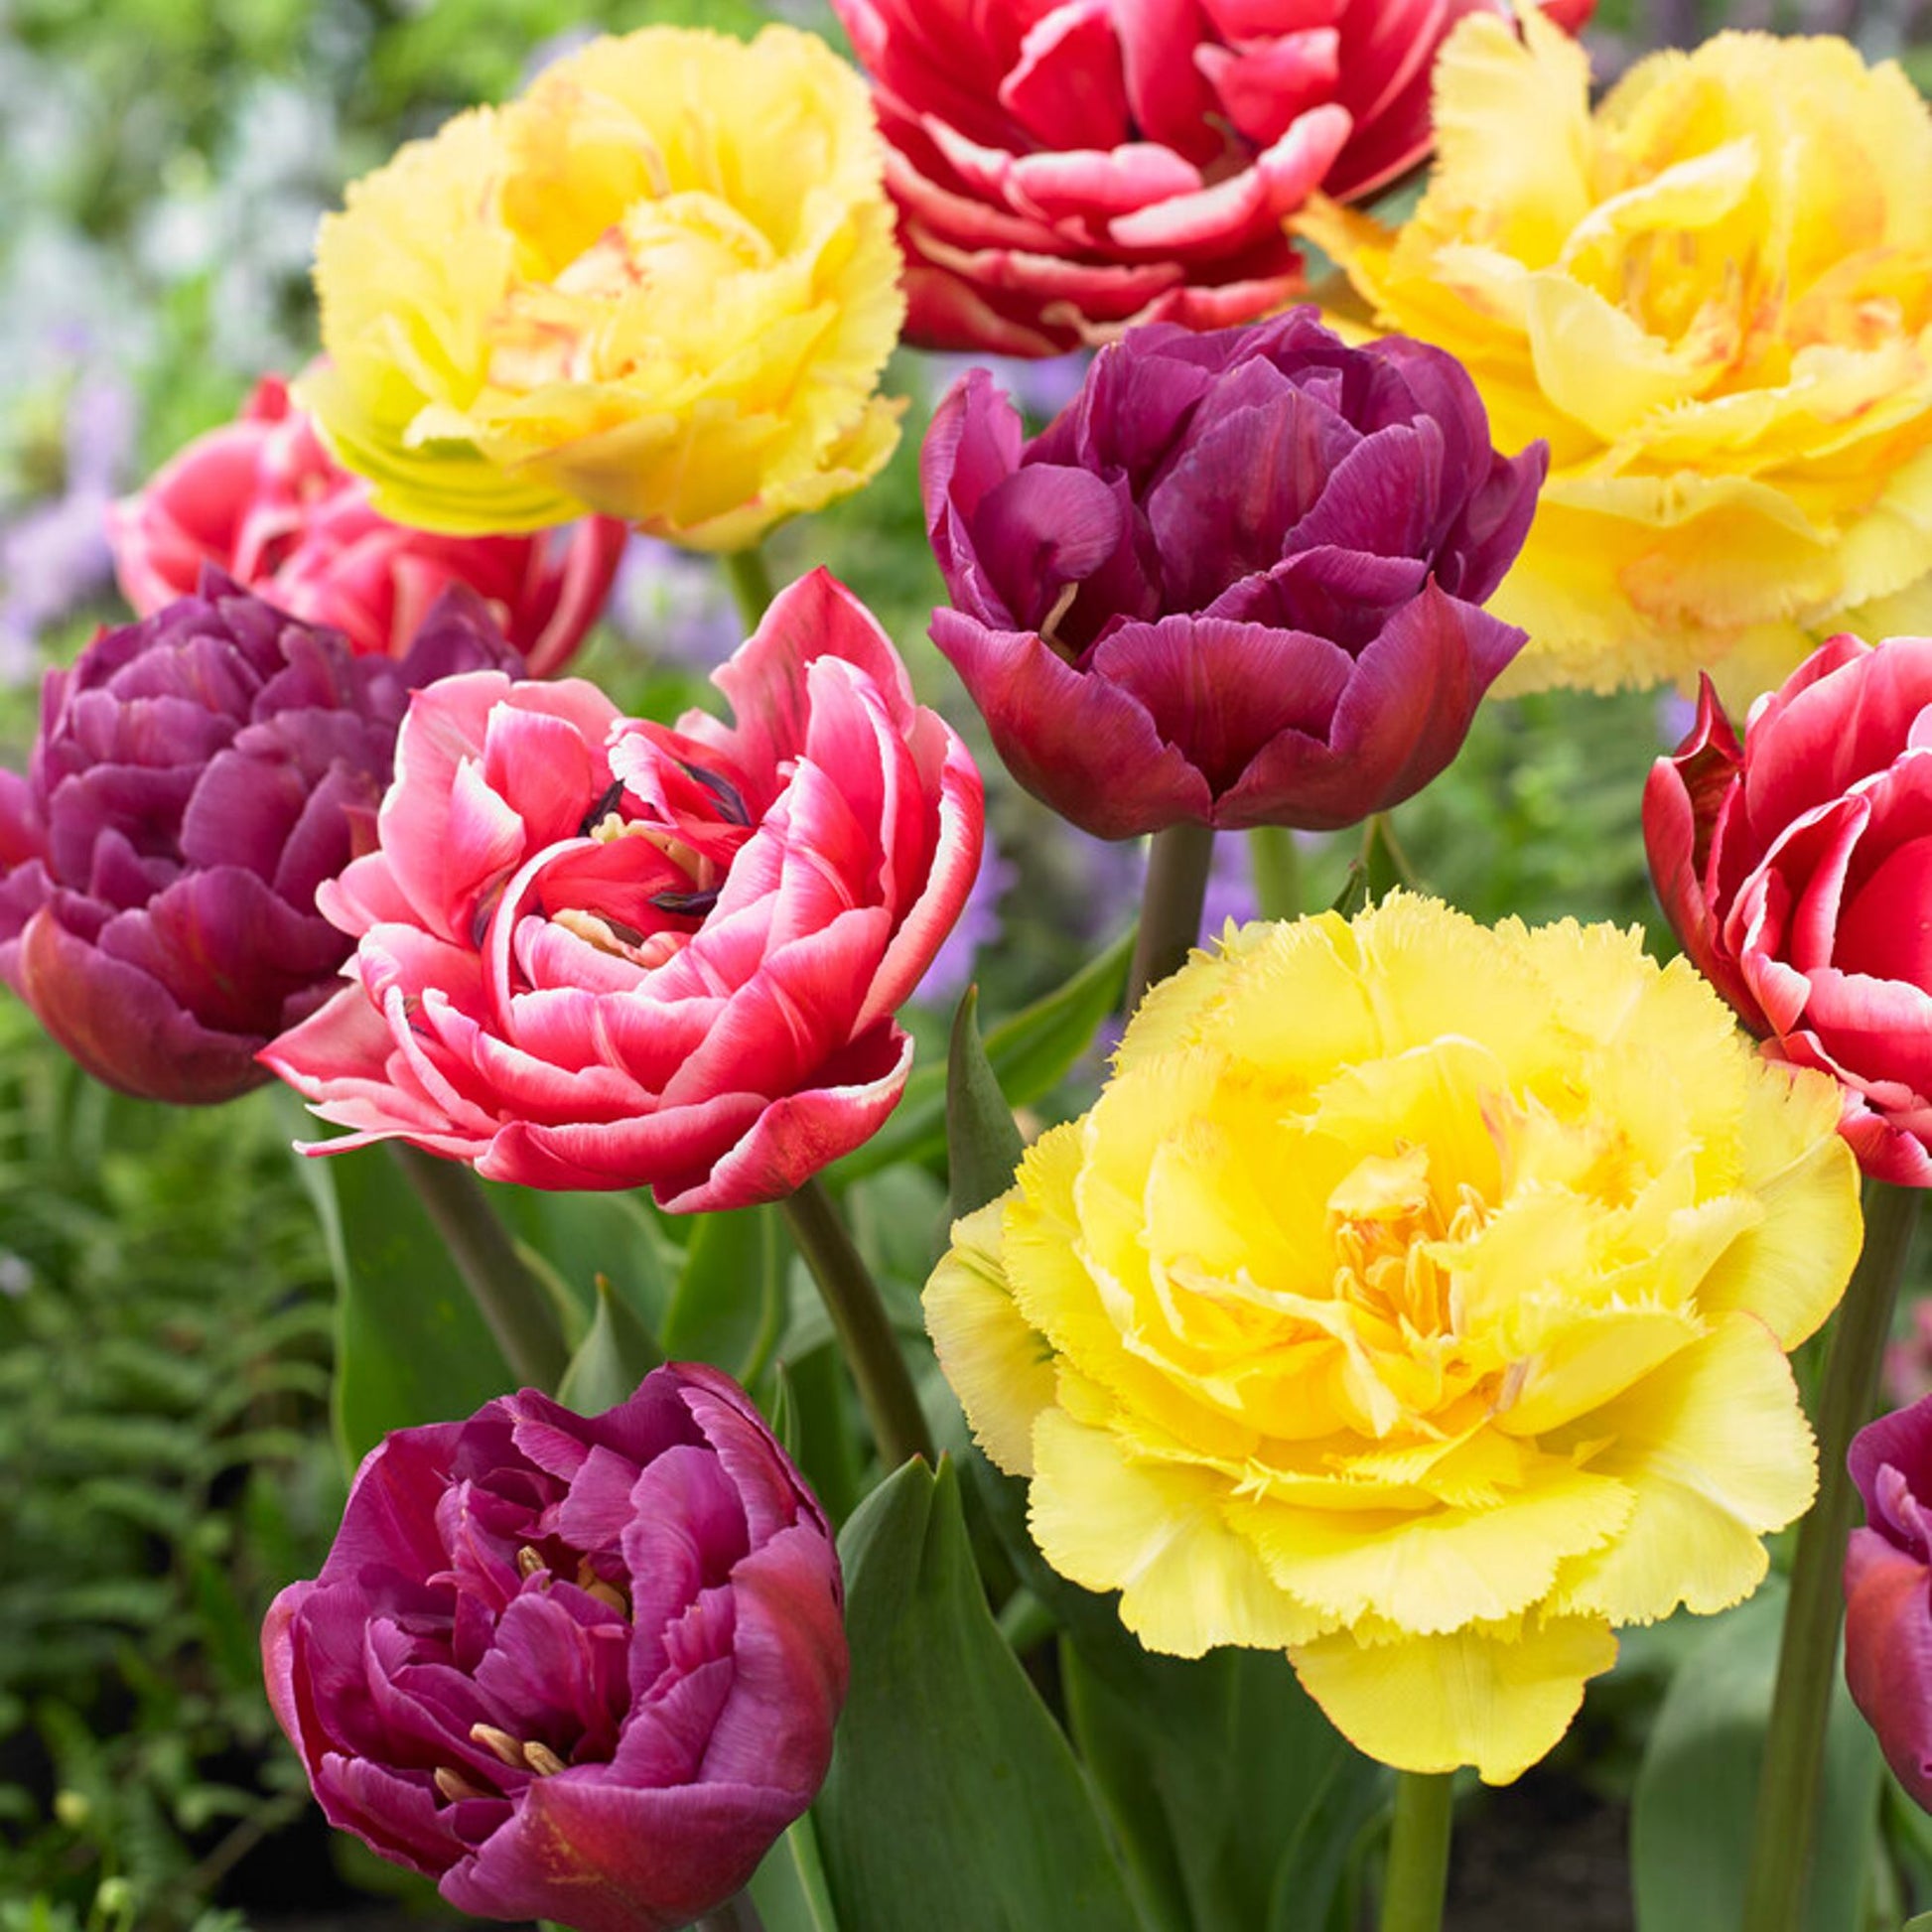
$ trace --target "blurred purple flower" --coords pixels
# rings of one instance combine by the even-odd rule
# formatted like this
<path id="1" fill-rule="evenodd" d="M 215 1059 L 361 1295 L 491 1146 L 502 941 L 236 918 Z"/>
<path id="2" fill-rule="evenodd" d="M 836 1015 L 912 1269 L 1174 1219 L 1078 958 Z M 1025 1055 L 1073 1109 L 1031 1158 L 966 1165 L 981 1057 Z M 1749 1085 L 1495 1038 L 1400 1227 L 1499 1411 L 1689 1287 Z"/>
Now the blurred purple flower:
<path id="1" fill-rule="evenodd" d="M 63 489 L 60 496 L 34 504 L 0 526 L 0 682 L 17 683 L 33 675 L 41 634 L 112 584 L 112 561 L 106 534 L 106 517 L 132 453 L 135 426 L 133 391 L 112 375 L 90 370 L 74 381 L 65 425 Z"/>
<path id="2" fill-rule="evenodd" d="M 605 615 L 620 633 L 654 657 L 704 675 L 727 662 L 747 634 L 731 592 L 713 559 L 690 553 L 660 540 L 633 533 L 624 552 Z"/>
<path id="3" fill-rule="evenodd" d="M 971 980 L 979 950 L 996 943 L 1003 928 L 999 908 L 1002 897 L 1019 880 L 1019 867 L 998 852 L 990 826 L 985 833 L 981 866 L 958 920 L 932 959 L 916 995 L 921 1004 L 951 1008 Z"/>
<path id="4" fill-rule="evenodd" d="M 1479 700 L 1525 637 L 1482 610 L 1526 536 L 1547 458 L 1541 443 L 1511 460 L 1492 449 L 1486 415 L 1469 375 L 1447 353 L 1397 336 L 1349 348 L 1306 307 L 1247 327 L 1195 335 L 1171 324 L 1132 330 L 1098 353 L 1077 398 L 1029 443 L 1016 407 L 981 369 L 962 378 L 936 412 L 920 460 L 928 533 L 953 605 L 934 614 L 932 635 L 981 707 L 1003 760 L 1026 788 L 1089 833 L 1119 839 L 1188 821 L 1230 830 L 1266 823 L 1334 830 L 1411 796 L 1456 755 Z"/>
<path id="5" fill-rule="evenodd" d="M 1082 350 L 1043 358 L 1032 358 L 966 353 L 931 353 L 925 357 L 934 391 L 948 391 L 975 368 L 985 370 L 999 387 L 1011 396 L 1028 418 L 1045 424 L 1078 395 L 1092 358 Z"/>

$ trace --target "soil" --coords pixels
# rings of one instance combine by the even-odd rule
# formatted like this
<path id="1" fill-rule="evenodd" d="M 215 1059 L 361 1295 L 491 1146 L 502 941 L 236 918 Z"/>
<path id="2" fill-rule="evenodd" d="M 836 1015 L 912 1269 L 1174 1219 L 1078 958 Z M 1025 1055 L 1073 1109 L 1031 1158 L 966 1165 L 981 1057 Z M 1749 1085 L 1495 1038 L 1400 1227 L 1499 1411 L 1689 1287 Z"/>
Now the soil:
<path id="1" fill-rule="evenodd" d="M 1555 1924 L 1567 1932 L 1635 1932 L 1627 1866 L 1628 1808 L 1611 1803 L 1560 1773 L 1535 1771 L 1504 1791 L 1485 1794 L 1459 1811 L 1453 1845 L 1449 1894 L 1444 1932 L 1547 1932 Z"/>

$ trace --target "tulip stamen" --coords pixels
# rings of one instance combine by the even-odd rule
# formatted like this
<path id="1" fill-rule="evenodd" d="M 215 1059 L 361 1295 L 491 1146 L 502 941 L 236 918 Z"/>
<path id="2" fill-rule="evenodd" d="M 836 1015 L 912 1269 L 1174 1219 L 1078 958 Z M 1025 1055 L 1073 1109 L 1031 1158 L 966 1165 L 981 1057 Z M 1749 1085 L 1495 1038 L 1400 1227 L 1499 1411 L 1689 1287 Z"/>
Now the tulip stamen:
<path id="1" fill-rule="evenodd" d="M 523 1754 L 529 1769 L 539 1776 L 553 1776 L 567 1768 L 565 1761 L 546 1745 L 537 1740 L 530 1740 L 523 1745 Z"/>
<path id="2" fill-rule="evenodd" d="M 617 829 L 621 831 L 622 821 L 618 809 L 624 794 L 625 786 L 621 778 L 613 782 L 583 816 L 579 829 L 579 837 L 608 838 L 614 834 L 607 829 L 607 822 L 614 818 L 618 821 Z"/>
<path id="3" fill-rule="evenodd" d="M 508 1768 L 519 1770 L 526 1769 L 526 1747 L 510 1733 L 496 1726 L 481 1723 L 472 1725 L 469 1733 L 471 1740 L 489 1750 Z"/>
<path id="4" fill-rule="evenodd" d="M 440 1767 L 434 1773 L 433 1780 L 436 1790 L 447 1801 L 453 1803 L 469 1800 L 485 1799 L 496 1795 L 467 1778 L 459 1771 L 451 1767 Z"/>
<path id="5" fill-rule="evenodd" d="M 1061 640 L 1057 634 L 1057 627 L 1070 611 L 1081 587 L 1079 581 L 1065 583 L 1038 631 L 1040 638 L 1065 661 L 1073 663 L 1079 654 L 1075 649 Z"/>
<path id="6" fill-rule="evenodd" d="M 580 1557 L 575 1581 L 578 1587 L 595 1600 L 628 1619 L 631 1609 L 630 1601 L 620 1588 L 600 1578 L 587 1557 Z"/>
<path id="7" fill-rule="evenodd" d="M 518 1549 L 515 1560 L 519 1578 L 526 1581 L 547 1571 L 548 1567 L 539 1551 L 527 1544 Z"/>

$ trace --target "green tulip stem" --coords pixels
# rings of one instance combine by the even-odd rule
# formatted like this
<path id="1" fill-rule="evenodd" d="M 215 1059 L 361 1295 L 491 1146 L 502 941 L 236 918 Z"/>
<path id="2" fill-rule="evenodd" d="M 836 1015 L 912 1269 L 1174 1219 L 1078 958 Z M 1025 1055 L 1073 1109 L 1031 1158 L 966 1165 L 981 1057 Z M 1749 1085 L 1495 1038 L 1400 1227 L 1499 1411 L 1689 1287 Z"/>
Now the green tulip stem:
<path id="1" fill-rule="evenodd" d="M 1301 856 L 1292 830 L 1282 826 L 1265 825 L 1252 828 L 1246 835 L 1251 872 L 1259 914 L 1266 919 L 1294 919 L 1302 913 Z"/>
<path id="2" fill-rule="evenodd" d="M 570 1362 L 558 1309 L 542 1285 L 523 1263 L 472 1171 L 465 1164 L 436 1157 L 403 1142 L 394 1142 L 393 1152 L 520 1385 L 554 1394 Z"/>
<path id="3" fill-rule="evenodd" d="M 882 1458 L 890 1472 L 915 1455 L 936 1466 L 934 1445 L 908 1369 L 879 1290 L 823 1185 L 809 1178 L 782 1203 L 791 1234 L 817 1284 L 868 1416 Z"/>
<path id="4" fill-rule="evenodd" d="M 756 542 L 744 548 L 723 554 L 722 565 L 748 634 L 757 629 L 775 594 L 771 575 L 762 549 Z"/>
<path id="5" fill-rule="evenodd" d="M 748 1892 L 742 1891 L 712 1911 L 700 1917 L 691 1928 L 691 1932 L 764 1932 L 763 1923 Z"/>
<path id="6" fill-rule="evenodd" d="M 1920 1197 L 1916 1189 L 1875 1181 L 1867 1186 L 1863 1247 L 1840 1311 L 1826 1370 L 1818 1420 L 1820 1471 L 1818 1497 L 1799 1530 L 1763 1759 L 1742 1924 L 1743 1932 L 1797 1932 L 1804 1921 L 1828 1718 L 1844 1611 L 1842 1574 L 1857 1493 L 1846 1464 L 1851 1438 L 1873 1414 L 1896 1296 L 1908 1254 Z"/>
<path id="7" fill-rule="evenodd" d="M 1379 1932 L 1441 1932 L 1447 1891 L 1453 1805 L 1453 1773 L 1401 1772 L 1397 1777 L 1393 1825 L 1386 1867 Z"/>
<path id="8" fill-rule="evenodd" d="M 1126 1011 L 1131 1018 L 1149 987 L 1178 970 L 1197 941 L 1211 860 L 1214 834 L 1211 827 L 1179 822 L 1157 833 L 1153 837 L 1135 950 L 1128 983 Z"/>

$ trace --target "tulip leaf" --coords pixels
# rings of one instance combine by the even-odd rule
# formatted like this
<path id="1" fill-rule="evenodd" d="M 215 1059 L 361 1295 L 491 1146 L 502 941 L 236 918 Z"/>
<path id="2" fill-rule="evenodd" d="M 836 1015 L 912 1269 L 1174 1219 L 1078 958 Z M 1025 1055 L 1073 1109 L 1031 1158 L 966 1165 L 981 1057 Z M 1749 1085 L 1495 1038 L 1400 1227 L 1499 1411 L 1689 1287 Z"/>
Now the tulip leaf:
<path id="1" fill-rule="evenodd" d="M 1378 902 L 1399 888 L 1417 889 L 1417 881 L 1413 865 L 1396 839 L 1389 813 L 1377 812 L 1365 822 L 1361 858 L 1368 897 Z"/>
<path id="2" fill-rule="evenodd" d="M 1023 1107 L 1049 1091 L 1089 1046 L 1098 1028 L 1120 1006 L 1135 936 L 1131 929 L 1054 991 L 992 1027 L 985 1035 L 985 1053 L 1010 1105 Z M 945 1153 L 947 1068 L 931 1063 L 914 1068 L 898 1105 L 878 1134 L 826 1172 L 828 1178 L 839 1185 L 898 1162 L 936 1163 Z"/>
<path id="3" fill-rule="evenodd" d="M 775 1208 L 756 1207 L 703 1214 L 696 1220 L 658 1339 L 669 1359 L 710 1362 L 749 1386 L 767 1364 L 782 1328 L 785 1309 L 783 1261 Z"/>
<path id="4" fill-rule="evenodd" d="M 1195 1661 L 1149 1654 L 1121 1624 L 1115 1600 L 1063 1580 L 1044 1563 L 1027 1530 L 1027 1484 L 1000 1472 L 975 1450 L 965 1464 L 976 1499 L 1029 1588 L 1044 1602 L 1065 1634 L 1060 1654 L 1070 1730 L 1121 1842 L 1146 1922 L 1164 1932 L 1304 1932 L 1326 1923 L 1344 1884 L 1350 1853 L 1392 1789 L 1389 1771 L 1353 1750 L 1308 1698 L 1281 1652 L 1223 1649 Z"/>
<path id="5" fill-rule="evenodd" d="M 745 1890 L 762 1920 L 763 1932 L 840 1932 L 839 1920 L 833 1908 L 811 1816 L 807 1814 L 795 1822 L 773 1845 Z"/>
<path id="6" fill-rule="evenodd" d="M 963 1217 L 1008 1190 L 1024 1154 L 1024 1142 L 986 1051 L 977 1027 L 977 986 L 969 986 L 958 1004 L 952 1029 L 946 1097 L 946 1131 L 952 1213 Z"/>
<path id="7" fill-rule="evenodd" d="M 596 1278 L 597 1307 L 590 1329 L 574 1355 L 557 1392 L 559 1401 L 583 1415 L 596 1415 L 628 1400 L 649 1372 L 665 1359 L 638 1315 L 604 1276 Z"/>
<path id="8" fill-rule="evenodd" d="M 1748 1602 L 1712 1620 L 1680 1663 L 1652 1730 L 1634 1789 L 1632 1817 L 1632 1867 L 1638 1932 L 1699 1932 L 1738 1922 L 1751 1844 L 1759 1772 L 1786 1591 L 1777 1578 Z M 1835 1671 L 1804 1932 L 1840 1932 L 1861 1922 L 1883 1770 L 1877 1747 Z"/>
<path id="9" fill-rule="evenodd" d="M 576 1312 L 573 1333 L 596 1316 L 598 1280 L 603 1277 L 648 1332 L 655 1333 L 663 1320 L 682 1253 L 664 1230 L 662 1220 L 642 1193 L 552 1191 L 491 1182 L 484 1190 L 515 1236 L 523 1258 Z"/>
<path id="10" fill-rule="evenodd" d="M 918 1929 L 922 1932 L 1134 1932 L 1141 1926 L 1079 1764 L 994 1623 L 973 1565 L 954 1466 L 945 1459 L 936 1474 L 915 1458 L 863 1502 L 840 1536 L 853 1675 L 832 1766 L 815 1811 L 831 1894 L 844 1925 Z"/>
<path id="11" fill-rule="evenodd" d="M 333 1404 L 336 1437 L 351 1467 L 391 1430 L 464 1417 L 516 1385 L 503 1356 L 402 1171 L 387 1149 L 373 1147 L 301 1162 L 301 1172 L 319 1211 L 337 1288 L 337 1348 Z"/>
<path id="12" fill-rule="evenodd" d="M 1901 1928 L 1901 1932 L 1932 1932 L 1932 1911 L 1914 1917 Z"/>

